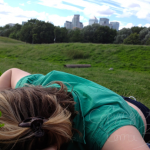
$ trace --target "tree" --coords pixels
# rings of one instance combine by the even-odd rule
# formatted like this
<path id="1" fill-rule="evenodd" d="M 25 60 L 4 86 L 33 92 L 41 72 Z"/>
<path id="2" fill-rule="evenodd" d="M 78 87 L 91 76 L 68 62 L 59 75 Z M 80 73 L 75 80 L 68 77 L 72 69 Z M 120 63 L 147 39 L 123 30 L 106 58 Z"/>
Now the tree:
<path id="1" fill-rule="evenodd" d="M 37 44 L 44 43 L 53 43 L 54 39 L 54 25 L 50 23 L 47 22 L 47 23 L 43 21 L 40 21 L 36 19 L 32 19 L 30 20 L 23 26 L 22 27 L 19 33 L 20 37 L 21 40 L 29 43 L 39 43 Z"/>
<path id="2" fill-rule="evenodd" d="M 115 37 L 117 33 L 116 30 L 112 29 L 111 29 L 107 26 L 99 26 L 95 32 L 94 35 L 94 42 L 97 43 L 112 43 L 113 42 Z"/>
<path id="3" fill-rule="evenodd" d="M 23 25 L 20 31 L 20 40 L 21 40 L 28 43 L 32 43 L 32 34 L 33 24 L 32 24 L 28 22 L 29 23 L 24 24 L 24 27 Z"/>
<path id="4" fill-rule="evenodd" d="M 97 30 L 100 25 L 96 24 L 91 25 L 93 26 L 89 25 L 87 26 L 82 29 L 81 32 L 83 38 L 83 42 L 93 42 L 94 40 L 94 34 L 96 30 Z"/>
<path id="5" fill-rule="evenodd" d="M 146 41 L 146 45 L 150 45 L 150 38 Z"/>
<path id="6" fill-rule="evenodd" d="M 133 34 L 129 34 L 131 35 L 129 36 L 125 39 L 124 40 L 124 44 L 132 44 L 137 45 L 135 44 L 140 44 L 139 34 L 135 33 L 131 33 Z"/>
<path id="7" fill-rule="evenodd" d="M 63 28 L 57 27 L 55 27 L 54 30 L 55 42 L 68 42 L 68 30 L 66 28 L 62 27 Z"/>
<path id="8" fill-rule="evenodd" d="M 144 29 L 140 31 L 139 36 L 142 44 L 146 43 L 145 42 L 144 37 L 145 39 L 145 37 L 148 33 L 149 32 L 149 28 L 144 28 Z"/>
<path id="9" fill-rule="evenodd" d="M 126 39 L 132 32 L 132 30 L 128 28 L 124 28 L 122 29 L 117 32 L 117 37 L 116 35 L 115 39 L 114 43 L 116 44 L 120 44 L 123 43 L 124 39 Z"/>
<path id="10" fill-rule="evenodd" d="M 131 28 L 132 32 L 133 33 L 137 33 L 138 35 L 140 31 L 144 29 L 144 27 L 141 27 L 135 26 Z"/>
<path id="11" fill-rule="evenodd" d="M 81 30 L 77 28 L 76 29 L 69 31 L 68 35 L 69 39 L 69 42 L 81 42 L 82 41 L 82 37 Z"/>
<path id="12" fill-rule="evenodd" d="M 146 44 L 149 45 L 147 44 L 150 37 L 150 30 L 148 33 L 142 41 L 142 44 Z"/>
<path id="13" fill-rule="evenodd" d="M 11 38 L 16 39 L 16 35 L 13 31 L 9 36 L 9 38 Z"/>

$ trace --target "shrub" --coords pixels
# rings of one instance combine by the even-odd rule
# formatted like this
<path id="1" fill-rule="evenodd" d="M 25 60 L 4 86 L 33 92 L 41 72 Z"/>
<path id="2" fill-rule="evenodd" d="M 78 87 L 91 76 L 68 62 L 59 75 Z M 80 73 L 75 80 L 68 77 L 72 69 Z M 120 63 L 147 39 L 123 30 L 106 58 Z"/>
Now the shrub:
<path id="1" fill-rule="evenodd" d="M 148 40 L 150 37 L 150 30 L 148 33 L 142 41 L 142 44 L 146 44 Z"/>
<path id="2" fill-rule="evenodd" d="M 71 59 L 84 59 L 89 57 L 90 55 L 89 54 L 79 50 L 68 50 L 67 52 L 67 56 Z"/>
<path id="3" fill-rule="evenodd" d="M 150 45 L 150 38 L 146 41 L 146 45 Z"/>
<path id="4" fill-rule="evenodd" d="M 133 33 L 125 39 L 123 43 L 126 44 L 132 44 L 137 45 L 135 44 L 140 44 L 139 35 L 140 34 L 134 33 Z"/>
<path id="5" fill-rule="evenodd" d="M 132 30 L 127 28 L 124 28 L 122 29 L 117 32 L 117 37 L 116 35 L 115 39 L 114 43 L 116 44 L 120 44 L 123 43 L 124 39 L 126 39 L 132 32 Z"/>
<path id="6" fill-rule="evenodd" d="M 140 39 L 142 44 L 143 44 L 143 41 L 146 35 L 148 34 L 149 30 L 148 28 L 144 28 L 144 29 L 140 31 L 139 36 Z"/>

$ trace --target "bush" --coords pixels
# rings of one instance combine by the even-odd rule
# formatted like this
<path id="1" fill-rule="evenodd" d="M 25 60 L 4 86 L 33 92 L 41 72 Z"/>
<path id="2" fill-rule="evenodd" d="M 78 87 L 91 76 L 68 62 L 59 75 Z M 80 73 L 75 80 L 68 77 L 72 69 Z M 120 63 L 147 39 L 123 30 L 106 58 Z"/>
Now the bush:
<path id="1" fill-rule="evenodd" d="M 10 38 L 16 39 L 16 34 L 14 32 L 10 34 L 9 37 Z"/>
<path id="2" fill-rule="evenodd" d="M 144 28 L 144 29 L 140 31 L 139 36 L 140 40 L 143 41 L 143 40 L 147 34 L 148 34 L 149 30 L 148 28 Z"/>
<path id="3" fill-rule="evenodd" d="M 150 37 L 150 30 L 148 33 L 142 41 L 142 44 L 146 44 L 146 43 Z"/>
<path id="4" fill-rule="evenodd" d="M 116 44 L 120 44 L 123 43 L 124 39 L 126 39 L 132 32 L 132 30 L 127 28 L 124 28 L 122 29 L 117 32 L 117 37 L 116 35 L 115 39 L 114 43 Z"/>
<path id="5" fill-rule="evenodd" d="M 84 59 L 89 57 L 90 55 L 89 54 L 79 50 L 68 50 L 66 54 L 67 54 L 67 56 L 71 59 Z"/>
<path id="6" fill-rule="evenodd" d="M 140 34 L 134 33 L 133 33 L 125 39 L 123 43 L 126 44 L 132 44 L 137 45 L 135 44 L 140 44 L 139 35 Z"/>
<path id="7" fill-rule="evenodd" d="M 146 41 L 146 45 L 150 45 L 150 38 Z"/>

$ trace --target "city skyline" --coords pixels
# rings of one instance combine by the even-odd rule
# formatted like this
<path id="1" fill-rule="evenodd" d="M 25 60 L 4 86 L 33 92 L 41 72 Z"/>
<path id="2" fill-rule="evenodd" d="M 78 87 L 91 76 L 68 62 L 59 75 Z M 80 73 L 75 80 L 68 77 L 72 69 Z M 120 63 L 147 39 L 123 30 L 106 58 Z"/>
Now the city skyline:
<path id="1" fill-rule="evenodd" d="M 149 12 L 150 4 L 148 1 L 138 0 L 123 1 L 117 0 L 111 0 L 107 1 L 103 0 L 99 1 L 95 0 L 79 0 L 75 1 L 63 0 L 23 0 L 21 1 L 17 0 L 13 1 L 9 0 L 0 0 L 0 26 L 3 26 L 7 24 L 12 23 L 12 24 L 17 23 L 22 24 L 22 21 L 25 21 L 36 18 L 39 20 L 52 22 L 55 26 L 58 26 L 63 27 L 66 20 L 72 22 L 72 17 L 73 19 L 74 14 L 80 14 L 80 22 L 82 22 L 84 26 L 88 25 L 89 23 L 89 18 L 93 16 L 97 17 L 98 18 L 108 18 L 113 22 L 119 22 L 120 26 L 119 29 L 122 29 L 123 27 L 142 26 L 150 27 L 150 17 Z"/>
<path id="2" fill-rule="evenodd" d="M 94 16 L 90 18 L 89 21 L 89 25 L 96 24 L 100 24 L 102 26 L 107 26 L 112 29 L 114 29 L 118 31 L 119 29 L 119 22 L 109 22 L 109 19 L 107 18 L 99 18 L 99 22 L 98 23 L 98 19 Z"/>
<path id="3" fill-rule="evenodd" d="M 109 22 L 109 19 L 107 18 L 99 18 L 99 23 L 98 20 L 94 15 L 93 18 L 92 16 L 89 20 L 89 24 L 87 25 L 98 24 L 102 26 L 107 26 L 112 29 L 114 29 L 118 31 L 119 29 L 119 22 Z M 83 29 L 83 27 L 84 27 L 82 22 L 80 22 L 80 14 L 75 14 L 72 20 L 72 22 L 68 21 L 67 20 L 64 24 L 64 27 L 67 29 L 72 29 L 76 28 Z"/>

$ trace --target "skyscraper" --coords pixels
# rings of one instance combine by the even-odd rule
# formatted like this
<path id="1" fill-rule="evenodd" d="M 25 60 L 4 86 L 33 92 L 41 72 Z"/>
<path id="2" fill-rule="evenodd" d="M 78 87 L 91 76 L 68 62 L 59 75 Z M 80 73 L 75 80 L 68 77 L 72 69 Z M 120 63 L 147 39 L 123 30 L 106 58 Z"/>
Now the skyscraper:
<path id="1" fill-rule="evenodd" d="M 119 28 L 119 22 L 110 22 L 111 26 L 112 24 L 112 29 L 116 29 L 118 32 Z"/>
<path id="2" fill-rule="evenodd" d="M 95 23 L 98 24 L 98 21 L 96 17 L 94 16 L 92 17 L 91 17 L 89 21 L 89 25 L 91 25 Z"/>
<path id="3" fill-rule="evenodd" d="M 22 21 L 22 25 L 23 25 L 27 23 L 26 21 Z"/>
<path id="4" fill-rule="evenodd" d="M 64 25 L 65 28 L 66 26 L 66 29 L 72 29 L 72 22 L 66 21 Z"/>
<path id="5" fill-rule="evenodd" d="M 109 19 L 105 18 L 100 18 L 99 24 L 103 26 L 108 26 L 109 28 Z"/>
<path id="6" fill-rule="evenodd" d="M 11 27 L 15 26 L 15 24 L 11 23 L 7 24 Z"/>
<path id="7" fill-rule="evenodd" d="M 74 16 L 72 20 L 72 27 L 75 28 L 80 28 L 80 22 L 79 24 L 80 15 L 74 15 Z"/>
<path id="8" fill-rule="evenodd" d="M 68 29 L 75 29 L 76 28 L 83 29 L 83 23 L 78 21 L 80 21 L 80 15 L 74 15 L 73 20 L 72 18 L 72 22 L 66 21 L 64 25 L 64 27 L 66 27 Z"/>
<path id="9" fill-rule="evenodd" d="M 80 29 L 83 29 L 83 24 L 84 23 L 80 22 Z"/>

